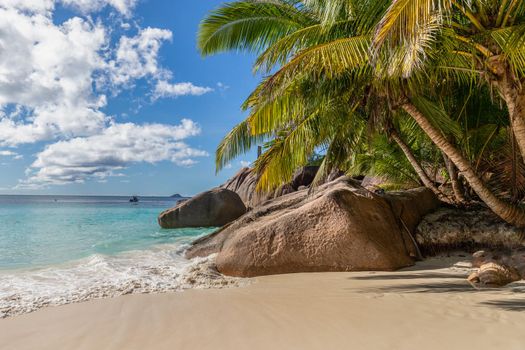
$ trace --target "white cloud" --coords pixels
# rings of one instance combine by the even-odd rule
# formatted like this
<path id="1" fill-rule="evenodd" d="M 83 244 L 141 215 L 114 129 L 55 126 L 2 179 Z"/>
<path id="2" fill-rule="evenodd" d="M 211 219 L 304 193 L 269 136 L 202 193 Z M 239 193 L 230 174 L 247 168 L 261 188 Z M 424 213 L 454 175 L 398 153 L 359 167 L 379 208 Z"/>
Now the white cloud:
<path id="1" fill-rule="evenodd" d="M 53 10 L 55 8 L 55 4 L 60 3 L 65 6 L 86 14 L 93 12 L 99 11 L 107 6 L 111 6 L 123 15 L 128 16 L 130 15 L 138 0 L 2 0 L 0 7 L 9 8 L 14 8 L 35 13 L 39 13 L 43 14 Z"/>
<path id="2" fill-rule="evenodd" d="M 127 16 L 131 15 L 131 13 L 137 2 L 137 0 L 60 0 L 63 4 L 79 11 L 83 13 L 87 13 L 99 11 L 106 6 L 111 6 L 123 15 Z"/>
<path id="3" fill-rule="evenodd" d="M 141 30 L 136 36 L 130 37 L 125 36 L 121 37 L 118 46 L 115 59 L 109 62 L 111 81 L 114 85 L 129 85 L 132 81 L 150 76 L 159 79 L 163 77 L 172 75 L 169 71 L 159 68 L 158 57 L 158 53 L 163 41 L 172 40 L 172 31 L 156 28 L 149 27 Z"/>
<path id="4" fill-rule="evenodd" d="M 42 4 L 38 1 L 8 0 L 10 5 L 0 8 L 0 145 L 8 146 L 54 139 L 93 135 L 102 131 L 112 119 L 100 111 L 107 103 L 105 92 L 109 88 L 114 94 L 123 88 L 131 88 L 137 79 L 150 78 L 158 94 L 182 94 L 199 95 L 209 90 L 187 83 L 170 85 L 165 81 L 173 75 L 170 71 L 161 67 L 158 61 L 158 55 L 162 43 L 172 38 L 172 31 L 156 28 L 140 29 L 135 36 L 122 36 L 115 47 L 111 47 L 108 29 L 100 22 L 74 17 L 59 25 L 53 23 L 52 12 L 40 13 L 28 13 L 25 8 L 52 9 L 53 1 Z M 6 106 L 15 106 L 24 113 L 5 113 Z M 83 6 L 89 3 L 100 4 L 106 1 L 89 1 L 83 0 L 76 5 Z M 127 3 L 131 4 L 135 1 L 109 1 L 108 4 Z"/>
<path id="5" fill-rule="evenodd" d="M 241 167 L 249 167 L 251 163 L 251 162 L 243 160 L 241 160 L 240 163 Z"/>
<path id="6" fill-rule="evenodd" d="M 28 179 L 20 182 L 17 188 L 33 188 L 70 183 L 82 183 L 89 179 L 103 180 L 111 176 L 123 176 L 118 172 L 135 163 L 141 162 L 154 163 L 162 161 L 170 161 L 181 166 L 189 166 L 196 162 L 194 158 L 208 156 L 206 152 L 192 148 L 182 141 L 186 138 L 200 134 L 200 128 L 191 120 L 183 119 L 179 125 L 173 125 L 152 124 L 138 125 L 131 123 L 117 123 L 110 126 L 100 134 L 58 142 L 48 146 L 39 154 L 28 172 Z"/>
<path id="7" fill-rule="evenodd" d="M 17 153 L 13 152 L 14 151 L 4 150 L 0 150 L 0 156 L 17 156 Z"/>
<path id="8" fill-rule="evenodd" d="M 213 91 L 213 89 L 208 87 L 195 86 L 195 85 L 189 82 L 172 84 L 164 80 L 159 80 L 155 88 L 152 98 L 154 100 L 161 98 L 172 97 L 176 97 L 188 95 L 199 96 L 207 93 Z"/>
<path id="9" fill-rule="evenodd" d="M 54 7 L 55 0 L 3 0 L 0 4 L 0 8 L 15 8 L 19 9 L 23 11 L 28 11 L 34 13 L 45 13 L 52 10 Z"/>
<path id="10" fill-rule="evenodd" d="M 14 9 L 0 9 L 0 106 L 17 105 L 17 111 L 25 112 L 9 114 L 0 112 L 0 144 L 9 145 L 34 142 L 53 138 L 59 135 L 87 135 L 101 130 L 106 122 L 106 116 L 98 110 L 102 97 L 94 95 L 92 89 L 92 74 L 104 64 L 98 52 L 106 42 L 106 36 L 104 28 L 77 17 L 71 19 L 59 26 L 54 25 L 51 18 L 38 14 L 31 15 Z M 21 114 L 27 117 L 21 119 Z"/>
<path id="11" fill-rule="evenodd" d="M 200 95 L 212 90 L 189 83 L 168 83 L 174 74 L 159 63 L 159 52 L 163 43 L 172 39 L 172 31 L 156 28 L 140 28 L 136 25 L 123 26 L 131 31 L 137 30 L 137 34 L 112 38 L 112 29 L 101 18 L 95 21 L 89 16 L 73 17 L 57 25 L 53 18 L 55 6 L 61 4 L 85 14 L 110 6 L 128 18 L 139 0 L 0 0 L 0 146 L 14 146 L 27 143 L 50 142 L 40 154 L 27 172 L 28 178 L 20 183 L 19 187 L 30 187 L 71 182 L 81 182 L 91 178 L 103 180 L 108 176 L 115 176 L 119 170 L 137 162 L 149 162 L 170 161 L 181 166 L 189 166 L 195 163 L 194 157 L 205 156 L 206 152 L 192 148 L 181 141 L 198 133 L 198 129 L 192 121 L 184 120 L 177 126 L 154 124 L 139 125 L 131 123 L 119 123 L 102 110 L 108 104 L 107 93 L 117 94 L 123 89 L 132 88 L 140 78 L 154 90 L 151 95 L 167 96 Z M 5 155 L 20 160 L 23 156 L 10 151 L 2 151 Z"/>
<path id="12" fill-rule="evenodd" d="M 218 90 L 224 91 L 229 89 L 230 87 L 227 85 L 221 82 L 219 82 L 218 81 L 217 86 L 220 89 Z"/>

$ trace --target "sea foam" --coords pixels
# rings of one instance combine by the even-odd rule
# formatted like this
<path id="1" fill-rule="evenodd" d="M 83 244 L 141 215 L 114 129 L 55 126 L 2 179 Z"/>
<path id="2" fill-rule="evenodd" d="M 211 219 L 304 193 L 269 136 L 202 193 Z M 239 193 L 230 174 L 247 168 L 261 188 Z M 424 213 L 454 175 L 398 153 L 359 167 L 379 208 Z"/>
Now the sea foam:
<path id="1" fill-rule="evenodd" d="M 186 246 L 182 244 L 165 244 L 145 250 L 127 252 L 116 255 L 104 255 L 98 254 L 63 265 L 37 269 L 0 272 L 1 283 L 0 288 L 0 318 L 31 312 L 44 307 L 61 305 L 101 298 L 140 293 L 159 293 L 185 290 L 191 288 L 220 288 L 243 285 L 250 280 L 227 277 L 220 274 L 215 268 L 214 262 L 215 256 L 188 260 L 183 257 L 183 252 Z"/>

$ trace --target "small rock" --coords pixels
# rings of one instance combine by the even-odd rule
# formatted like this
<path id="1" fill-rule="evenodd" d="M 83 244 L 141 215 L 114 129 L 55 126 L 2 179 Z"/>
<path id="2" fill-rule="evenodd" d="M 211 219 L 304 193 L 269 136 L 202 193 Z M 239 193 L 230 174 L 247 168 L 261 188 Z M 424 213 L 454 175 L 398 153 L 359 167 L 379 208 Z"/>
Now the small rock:
<path id="1" fill-rule="evenodd" d="M 482 265 L 481 266 L 478 271 L 472 274 L 468 277 L 468 281 L 472 283 L 482 285 L 480 286 L 499 287 L 504 286 L 510 283 L 520 280 L 521 276 L 515 268 L 509 266 L 503 265 L 493 262 L 489 262 Z"/>
<path id="2" fill-rule="evenodd" d="M 472 259 L 472 266 L 478 268 L 489 260 L 491 259 L 489 258 L 488 257 L 488 253 L 482 250 L 474 253 L 473 252 Z"/>
<path id="3" fill-rule="evenodd" d="M 479 276 L 478 272 L 474 272 L 470 274 L 467 279 L 470 283 L 476 284 L 480 282 Z"/>

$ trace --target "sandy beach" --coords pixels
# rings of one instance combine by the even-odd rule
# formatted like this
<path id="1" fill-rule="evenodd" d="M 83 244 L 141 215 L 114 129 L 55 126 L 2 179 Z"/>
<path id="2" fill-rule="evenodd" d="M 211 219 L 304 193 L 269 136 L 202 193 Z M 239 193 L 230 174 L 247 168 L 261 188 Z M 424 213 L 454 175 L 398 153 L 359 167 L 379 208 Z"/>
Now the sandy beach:
<path id="1" fill-rule="evenodd" d="M 524 282 L 514 283 L 502 289 L 475 290 L 464 280 L 469 271 L 457 256 L 450 258 L 430 259 L 411 268 L 396 272 L 316 273 L 269 276 L 257 278 L 249 286 L 223 289 L 193 290 L 177 293 L 124 296 L 44 309 L 33 313 L 0 320 L 0 349 L 8 350 L 37 349 L 300 349 L 464 349 L 523 349 L 525 314 Z"/>

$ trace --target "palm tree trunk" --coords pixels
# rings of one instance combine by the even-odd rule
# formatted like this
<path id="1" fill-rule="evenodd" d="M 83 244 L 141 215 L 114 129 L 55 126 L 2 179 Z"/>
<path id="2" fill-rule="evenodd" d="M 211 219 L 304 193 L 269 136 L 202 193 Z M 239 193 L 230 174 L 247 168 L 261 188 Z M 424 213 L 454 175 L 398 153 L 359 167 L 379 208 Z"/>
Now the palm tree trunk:
<path id="1" fill-rule="evenodd" d="M 410 148 L 404 141 L 400 136 L 395 129 L 390 129 L 389 134 L 391 137 L 397 144 L 401 149 L 412 166 L 423 184 L 425 186 L 434 192 L 440 198 L 444 197 L 442 192 L 438 189 L 418 161 L 412 152 Z"/>
<path id="2" fill-rule="evenodd" d="M 445 162 L 451 183 L 454 195 L 457 203 L 464 203 L 466 200 L 464 194 L 464 190 L 459 178 L 458 174 L 457 169 L 453 162 L 451 162 L 447 155 L 443 152 L 443 157 Z"/>
<path id="3" fill-rule="evenodd" d="M 513 132 L 521 155 L 525 158 L 525 91 L 519 88 L 517 82 L 513 82 L 510 77 L 506 76 L 503 80 L 496 83 L 495 84 L 498 89 L 500 94 L 505 101 L 508 109 L 511 128 Z"/>
<path id="4" fill-rule="evenodd" d="M 409 114 L 418 124 L 440 150 L 445 153 L 450 160 L 456 165 L 471 187 L 475 191 L 479 197 L 494 213 L 507 222 L 518 227 L 525 227 L 525 211 L 495 196 L 491 191 L 475 173 L 470 163 L 462 154 L 458 149 L 454 147 L 438 129 L 432 125 L 428 119 L 410 102 L 405 102 L 400 107 Z"/>

